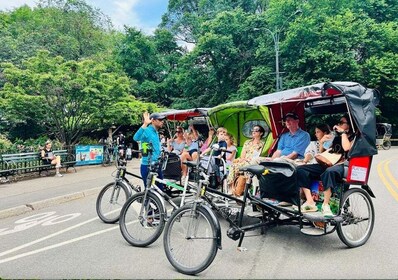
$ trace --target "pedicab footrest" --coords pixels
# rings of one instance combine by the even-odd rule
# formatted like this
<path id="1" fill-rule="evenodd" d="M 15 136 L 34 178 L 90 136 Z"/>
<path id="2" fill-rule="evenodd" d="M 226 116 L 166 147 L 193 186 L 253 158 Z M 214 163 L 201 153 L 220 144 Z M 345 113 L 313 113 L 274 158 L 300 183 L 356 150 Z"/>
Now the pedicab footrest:
<path id="1" fill-rule="evenodd" d="M 303 213 L 303 218 L 304 218 L 312 222 L 329 222 L 333 221 L 337 223 L 339 223 L 343 221 L 343 218 L 340 216 L 328 217 L 324 217 L 322 213 L 320 212 L 312 212 L 308 213 Z"/>

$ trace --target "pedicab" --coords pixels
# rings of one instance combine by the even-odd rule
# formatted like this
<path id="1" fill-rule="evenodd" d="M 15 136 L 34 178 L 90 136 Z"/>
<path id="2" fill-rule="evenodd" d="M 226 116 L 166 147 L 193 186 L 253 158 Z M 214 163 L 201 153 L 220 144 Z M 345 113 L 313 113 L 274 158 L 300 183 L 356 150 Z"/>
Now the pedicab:
<path id="1" fill-rule="evenodd" d="M 198 181 L 196 196 L 194 200 L 174 212 L 166 224 L 163 243 L 166 255 L 171 264 L 180 272 L 191 275 L 199 273 L 211 265 L 221 245 L 221 228 L 218 217 L 224 217 L 230 225 L 226 235 L 233 240 L 239 240 L 238 250 L 243 251 L 242 243 L 246 233 L 260 228 L 262 233 L 273 226 L 286 225 L 294 225 L 299 227 L 302 233 L 309 235 L 326 235 L 336 231 L 342 242 L 351 248 L 365 244 L 370 237 L 374 226 L 375 214 L 371 197 L 375 197 L 368 183 L 373 155 L 377 154 L 375 110 L 379 100 L 378 92 L 354 82 L 326 82 L 256 97 L 248 101 L 248 106 L 257 107 L 269 117 L 273 141 L 269 153 L 271 155 L 276 146 L 280 135 L 284 132 L 283 117 L 287 112 L 296 112 L 299 116 L 303 128 L 309 116 L 348 113 L 355 135 L 352 146 L 348 154 L 348 159 L 344 162 L 345 174 L 335 191 L 334 196 L 337 206 L 333 216 L 322 216 L 319 212 L 305 213 L 301 212 L 299 186 L 297 186 L 296 166 L 289 162 L 273 161 L 264 161 L 257 165 L 245 166 L 240 170 L 249 174 L 243 197 L 238 199 L 241 208 L 235 217 L 226 214 L 208 196 L 209 180 L 202 172 L 206 179 Z M 250 205 L 259 212 L 258 221 L 250 224 L 244 221 L 245 212 Z M 254 176 L 260 181 L 260 195 L 249 192 Z M 292 203 L 295 207 L 271 203 L 271 199 Z M 213 122 L 224 125 L 220 119 L 213 118 Z M 314 223 L 322 223 L 322 226 L 315 227 Z M 319 202 L 322 203 L 322 195 L 319 195 Z M 227 197 L 227 194 L 217 193 Z"/>
<path id="2" fill-rule="evenodd" d="M 326 82 L 256 97 L 248 101 L 249 105 L 263 106 L 268 108 L 271 120 L 271 129 L 274 138 L 274 142 L 270 150 L 271 155 L 276 149 L 279 136 L 284 132 L 283 117 L 287 112 L 294 112 L 299 115 L 301 126 L 305 129 L 306 119 L 316 116 L 347 113 L 352 124 L 355 137 L 347 158 L 344 163 L 344 169 L 345 173 L 331 200 L 334 217 L 324 217 L 320 212 L 308 213 L 301 213 L 300 207 L 295 208 L 272 206 L 266 202 L 261 202 L 265 209 L 277 216 L 283 214 L 299 222 L 302 233 L 310 235 L 324 235 L 337 231 L 339 238 L 349 247 L 357 247 L 366 243 L 373 230 L 375 214 L 371 197 L 375 197 L 368 183 L 373 155 L 377 154 L 376 141 L 376 124 L 375 109 L 379 101 L 379 93 L 375 90 L 369 89 L 355 82 Z M 268 175 L 256 174 L 260 179 L 261 198 L 272 198 L 281 201 L 287 201 L 300 206 L 300 198 L 296 182 L 295 171 L 292 165 L 274 162 L 263 162 L 260 169 L 263 173 L 275 169 L 274 175 L 270 171 Z M 314 182 L 318 208 L 322 203 L 322 189 L 321 182 Z M 289 177 L 280 174 L 286 169 L 291 170 Z M 322 225 L 319 227 L 313 227 L 314 223 Z"/>
<path id="3" fill-rule="evenodd" d="M 168 132 L 164 134 L 168 137 L 172 137 L 174 129 L 178 126 L 183 126 L 186 128 L 192 124 L 199 133 L 202 134 L 207 133 L 209 125 L 206 117 L 208 108 L 191 108 L 193 109 L 175 110 L 171 110 L 160 113 L 165 116 L 165 127 Z M 179 155 L 172 153 L 167 153 L 166 157 L 163 164 L 162 169 L 164 178 L 172 180 L 179 181 L 181 185 L 186 185 L 185 182 L 181 182 L 181 161 Z M 178 190 L 170 190 L 169 194 L 173 196 L 178 195 L 182 192 Z M 165 145 L 163 148 L 166 149 Z"/>
<path id="4" fill-rule="evenodd" d="M 376 136 L 376 144 L 378 148 L 383 148 L 381 149 L 387 150 L 391 148 L 391 147 L 392 125 L 388 123 L 377 123 L 376 126 Z"/>

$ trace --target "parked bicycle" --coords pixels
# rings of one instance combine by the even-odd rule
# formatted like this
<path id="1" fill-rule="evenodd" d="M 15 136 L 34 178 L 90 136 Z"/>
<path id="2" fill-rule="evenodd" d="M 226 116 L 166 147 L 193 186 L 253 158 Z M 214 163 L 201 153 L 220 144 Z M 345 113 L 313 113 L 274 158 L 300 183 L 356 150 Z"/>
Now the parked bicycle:
<path id="1" fill-rule="evenodd" d="M 102 165 L 105 166 L 111 166 L 114 162 L 117 167 L 118 165 L 118 161 L 119 157 L 118 154 L 118 150 L 117 146 L 111 145 L 105 145 L 104 148 Z"/>
<path id="2" fill-rule="evenodd" d="M 168 152 L 163 150 L 159 161 L 152 161 L 150 167 L 150 171 L 147 178 L 147 187 L 144 191 L 137 193 L 129 198 L 124 205 L 120 213 L 120 219 L 119 224 L 122 235 L 129 244 L 139 247 L 144 247 L 149 245 L 156 241 L 163 231 L 165 222 L 169 216 L 169 213 L 177 209 L 182 206 L 189 191 L 189 185 L 187 180 L 183 186 L 178 184 L 174 180 L 160 179 L 158 176 L 159 167 L 166 168 L 162 165 L 167 161 Z M 179 205 L 172 200 L 172 188 L 181 192 L 181 200 Z M 169 211 L 166 207 L 165 201 L 172 209 Z M 163 190 L 158 186 L 163 184 Z"/>
<path id="3" fill-rule="evenodd" d="M 129 197 L 131 197 L 134 193 L 142 191 L 140 185 L 134 186 L 126 177 L 126 175 L 132 176 L 138 179 L 142 180 L 142 177 L 139 176 L 126 170 L 126 161 L 122 161 L 118 160 L 120 161 L 117 167 L 115 181 L 104 186 L 104 187 L 100 192 L 97 198 L 96 205 L 96 210 L 99 217 L 104 223 L 116 223 L 119 219 L 120 214 L 120 210 Z"/>

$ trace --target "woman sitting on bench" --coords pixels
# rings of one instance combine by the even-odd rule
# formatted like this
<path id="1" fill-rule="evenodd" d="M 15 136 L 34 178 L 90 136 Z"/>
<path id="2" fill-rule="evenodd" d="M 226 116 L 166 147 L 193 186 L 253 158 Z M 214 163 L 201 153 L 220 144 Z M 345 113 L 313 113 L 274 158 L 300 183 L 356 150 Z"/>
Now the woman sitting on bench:
<path id="1" fill-rule="evenodd" d="M 55 156 L 52 150 L 52 143 L 49 139 L 47 142 L 46 140 L 45 146 L 43 150 L 41 150 L 41 157 L 43 164 L 54 165 L 55 165 L 56 171 L 56 177 L 61 177 L 64 175 L 60 174 L 59 169 L 61 166 L 61 160 L 60 156 Z"/>

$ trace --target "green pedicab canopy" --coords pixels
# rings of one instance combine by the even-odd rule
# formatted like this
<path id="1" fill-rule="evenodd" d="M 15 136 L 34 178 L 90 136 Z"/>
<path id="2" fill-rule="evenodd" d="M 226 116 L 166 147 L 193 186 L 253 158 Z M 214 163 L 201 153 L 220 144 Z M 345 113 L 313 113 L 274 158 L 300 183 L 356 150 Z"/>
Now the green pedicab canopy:
<path id="1" fill-rule="evenodd" d="M 260 125 L 265 129 L 265 133 L 264 137 L 265 145 L 262 152 L 262 155 L 266 155 L 273 141 L 272 134 L 270 131 L 270 120 L 268 110 L 267 108 L 260 108 L 257 106 L 248 105 L 247 101 L 237 101 L 235 102 L 225 103 L 209 109 L 207 113 L 211 124 L 214 127 L 225 127 L 230 134 L 234 137 L 236 146 L 237 146 L 239 152 L 245 141 L 251 138 L 251 128 L 255 125 Z"/>

